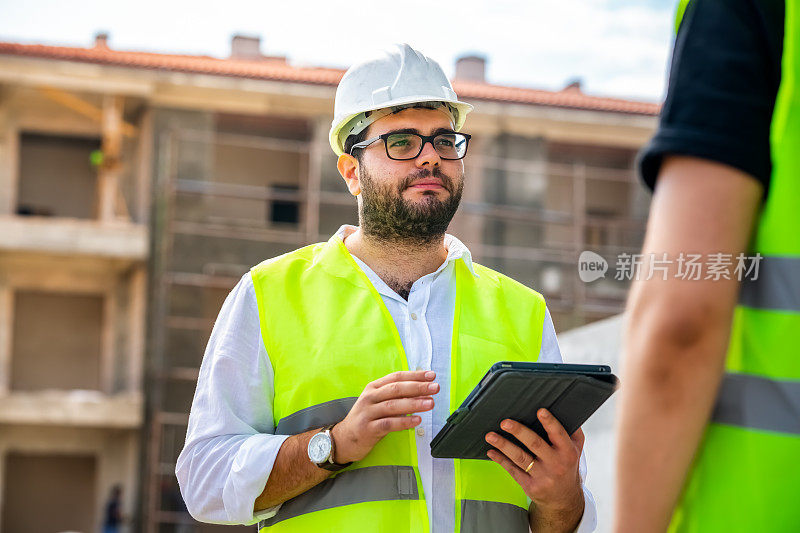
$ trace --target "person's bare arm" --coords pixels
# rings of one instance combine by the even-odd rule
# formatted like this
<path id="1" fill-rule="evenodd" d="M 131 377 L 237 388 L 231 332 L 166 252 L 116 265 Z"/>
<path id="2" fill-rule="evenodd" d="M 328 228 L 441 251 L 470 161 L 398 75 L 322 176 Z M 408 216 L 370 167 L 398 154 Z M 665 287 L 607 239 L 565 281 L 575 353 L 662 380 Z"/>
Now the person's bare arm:
<path id="1" fill-rule="evenodd" d="M 307 450 L 309 439 L 322 428 L 318 428 L 301 434 L 291 436 L 284 441 L 277 455 L 266 485 L 262 493 L 255 501 L 254 508 L 255 512 L 277 505 L 306 491 L 328 478 L 332 472 L 319 467 L 310 461 Z"/>
<path id="2" fill-rule="evenodd" d="M 633 282 L 626 311 L 623 374 L 618 427 L 617 474 L 615 532 L 653 532 L 665 530 L 711 412 L 723 372 L 731 321 L 738 294 L 738 280 L 680 280 L 671 271 L 664 282 L 658 272 L 648 281 L 645 264 L 640 281 Z M 665 251 L 673 262 L 681 252 L 700 254 L 724 253 L 736 255 L 747 250 L 762 194 L 762 187 L 755 179 L 729 166 L 694 158 L 673 156 L 664 160 L 653 199 L 643 251 L 645 259 L 652 252 L 659 258 Z"/>
<path id="3" fill-rule="evenodd" d="M 335 447 L 335 462 L 340 463 L 362 460 L 382 438 L 390 432 L 406 430 L 417 426 L 421 421 L 420 416 L 407 416 L 412 414 L 431 410 L 435 404 L 432 395 L 438 392 L 440 386 L 433 382 L 436 373 L 429 371 L 407 371 L 391 373 L 367 385 L 344 420 L 336 424 L 331 431 Z M 325 480 L 332 473 L 313 464 L 308 457 L 307 448 L 309 440 L 320 429 L 316 429 L 298 435 L 294 435 L 285 440 L 279 451 L 263 492 L 255 501 L 254 508 L 255 512 L 277 505 L 306 491 Z"/>

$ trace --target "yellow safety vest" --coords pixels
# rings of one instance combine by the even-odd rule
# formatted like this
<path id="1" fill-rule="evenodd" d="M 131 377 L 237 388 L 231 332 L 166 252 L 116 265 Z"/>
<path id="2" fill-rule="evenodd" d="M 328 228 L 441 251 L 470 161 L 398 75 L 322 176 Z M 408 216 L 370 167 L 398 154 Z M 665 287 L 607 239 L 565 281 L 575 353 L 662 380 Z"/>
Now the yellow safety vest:
<path id="1" fill-rule="evenodd" d="M 334 236 L 328 242 L 311 245 L 257 265 L 251 272 L 257 298 L 263 340 L 275 373 L 273 412 L 277 434 L 297 434 L 342 420 L 367 384 L 390 373 L 408 369 L 407 359 L 396 326 L 378 292 L 347 250 L 340 237 Z M 416 439 L 413 430 L 388 433 L 366 457 L 306 492 L 284 503 L 275 516 L 259 523 L 259 531 L 279 532 L 362 531 L 401 532 L 429 532 L 429 521 L 417 463 Z M 492 364 L 502 360 L 535 361 L 539 354 L 546 305 L 541 295 L 508 277 L 474 263 L 474 277 L 462 259 L 454 261 L 456 288 L 451 354 L 451 412 L 458 407 Z M 454 460 L 456 532 L 528 532 L 528 499 L 519 485 L 498 465 L 488 460 Z"/>
<path id="2" fill-rule="evenodd" d="M 742 283 L 738 305 L 735 310 L 724 376 L 713 413 L 670 525 L 670 532 L 703 533 L 750 531 L 800 532 L 800 95 L 800 0 L 785 0 L 785 28 L 781 80 L 773 116 L 770 135 L 772 170 L 769 192 L 760 217 L 750 255 L 763 255 L 756 280 L 747 279 Z M 678 10 L 678 25 L 689 1 L 682 0 Z"/>

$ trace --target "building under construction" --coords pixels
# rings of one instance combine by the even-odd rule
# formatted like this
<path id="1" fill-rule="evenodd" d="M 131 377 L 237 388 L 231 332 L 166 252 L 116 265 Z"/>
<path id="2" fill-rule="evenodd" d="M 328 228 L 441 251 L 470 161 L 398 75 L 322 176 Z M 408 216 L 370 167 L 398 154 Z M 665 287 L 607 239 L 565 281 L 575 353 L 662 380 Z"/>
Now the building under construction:
<path id="1" fill-rule="evenodd" d="M 179 494 L 173 468 L 183 441 L 198 369 L 215 318 L 227 293 L 250 267 L 267 258 L 328 238 L 343 223 L 357 223 L 356 204 L 338 174 L 328 139 L 335 89 L 344 70 L 292 66 L 285 57 L 263 56 L 258 38 L 235 36 L 227 59 L 111 50 L 103 34 L 90 49 L 0 42 L 0 530 L 4 532 L 99 531 L 110 488 L 120 483 L 130 532 L 211 531 L 223 527 L 198 524 L 188 516 Z M 612 275 L 588 285 L 576 275 L 579 252 L 590 249 L 607 258 L 640 250 L 649 198 L 633 175 L 633 156 L 655 129 L 657 104 L 587 96 L 578 82 L 556 92 L 492 85 L 485 80 L 485 59 L 471 56 L 457 60 L 453 85 L 460 98 L 475 105 L 464 130 L 473 135 L 461 208 L 449 229 L 471 248 L 475 260 L 528 284 L 545 294 L 557 329 L 564 330 L 619 313 L 628 285 Z"/>

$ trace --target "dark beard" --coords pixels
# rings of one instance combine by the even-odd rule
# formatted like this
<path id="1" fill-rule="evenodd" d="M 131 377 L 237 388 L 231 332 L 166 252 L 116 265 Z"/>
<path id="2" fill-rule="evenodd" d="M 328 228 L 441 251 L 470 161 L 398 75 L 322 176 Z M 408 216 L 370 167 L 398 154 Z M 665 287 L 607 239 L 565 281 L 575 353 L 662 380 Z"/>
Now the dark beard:
<path id="1" fill-rule="evenodd" d="M 418 246 L 432 243 L 443 237 L 459 205 L 463 190 L 463 178 L 456 189 L 454 181 L 437 167 L 432 171 L 425 169 L 413 175 L 408 176 L 396 186 L 383 185 L 373 178 L 362 165 L 361 183 L 362 201 L 359 216 L 360 225 L 364 234 L 377 240 Z M 441 181 L 443 186 L 450 194 L 446 200 L 439 200 L 437 191 L 426 191 L 419 202 L 406 201 L 401 195 L 414 181 L 433 176 Z"/>

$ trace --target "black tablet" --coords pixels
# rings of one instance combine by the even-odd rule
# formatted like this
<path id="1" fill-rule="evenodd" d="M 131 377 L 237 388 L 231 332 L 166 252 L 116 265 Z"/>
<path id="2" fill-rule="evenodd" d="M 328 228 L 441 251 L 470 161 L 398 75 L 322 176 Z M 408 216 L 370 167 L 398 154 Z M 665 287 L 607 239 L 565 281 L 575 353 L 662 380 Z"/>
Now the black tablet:
<path id="1" fill-rule="evenodd" d="M 525 425 L 549 442 L 546 432 L 537 418 L 537 409 L 546 408 L 559 420 L 569 434 L 574 432 L 611 396 L 619 381 L 608 366 L 546 363 L 500 362 L 494 365 L 456 411 L 451 414 L 442 430 L 431 441 L 431 456 L 439 458 L 488 459 L 486 452 L 493 447 L 485 441 L 485 434 L 494 431 L 517 445 L 522 446 L 513 436 L 500 429 L 500 422 L 508 417 Z"/>

